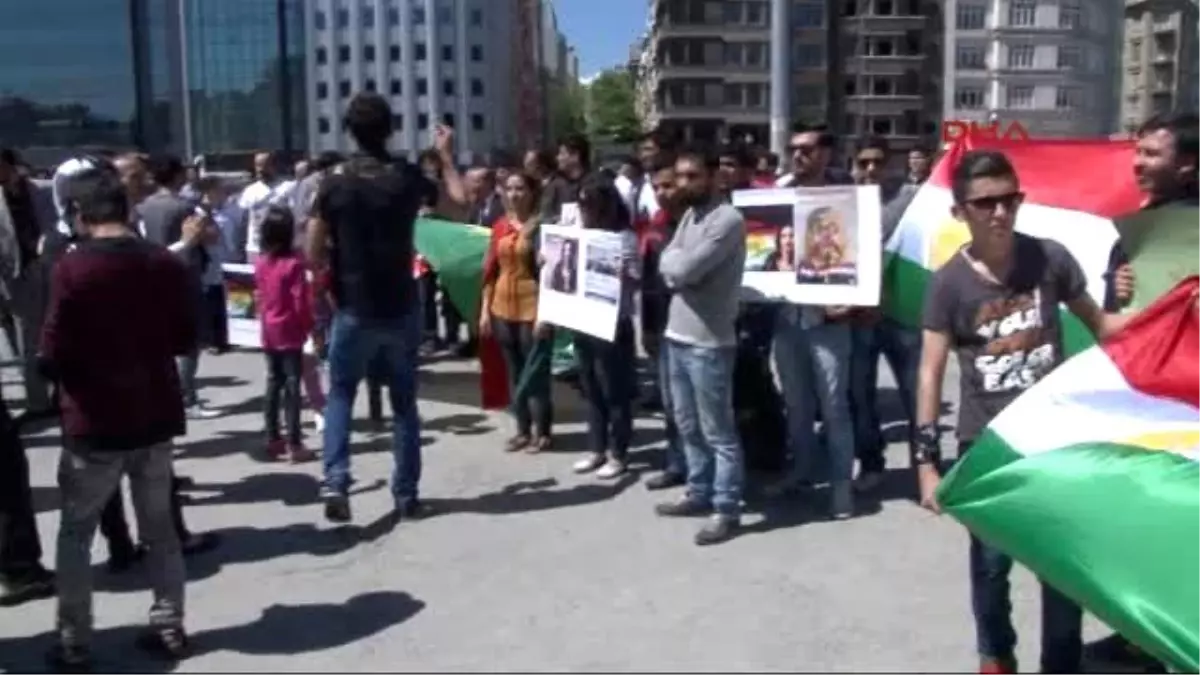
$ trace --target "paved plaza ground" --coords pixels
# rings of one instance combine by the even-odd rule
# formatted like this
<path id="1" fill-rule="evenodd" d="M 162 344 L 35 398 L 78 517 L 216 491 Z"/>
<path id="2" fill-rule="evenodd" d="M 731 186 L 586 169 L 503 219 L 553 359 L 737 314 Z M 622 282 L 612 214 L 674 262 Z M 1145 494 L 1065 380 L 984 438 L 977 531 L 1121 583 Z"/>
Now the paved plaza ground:
<path id="1" fill-rule="evenodd" d="M 356 431 L 354 527 L 334 528 L 325 523 L 316 496 L 319 465 L 291 466 L 259 462 L 263 376 L 262 356 L 242 351 L 202 362 L 203 393 L 225 416 L 196 424 L 181 443 L 177 470 L 197 483 L 186 515 L 192 530 L 218 532 L 224 540 L 217 550 L 189 561 L 187 620 L 197 654 L 178 671 L 747 671 L 968 672 L 976 667 L 968 592 L 966 532 L 948 518 L 935 518 L 913 504 L 906 449 L 896 442 L 889 449 L 890 475 L 877 500 L 860 503 L 861 516 L 841 523 L 823 520 L 821 508 L 750 502 L 745 534 L 722 546 L 698 549 L 691 541 L 697 522 L 659 519 L 651 510 L 658 498 L 642 485 L 661 438 L 661 423 L 652 417 L 638 421 L 634 473 L 612 483 L 570 472 L 584 441 L 579 395 L 565 386 L 557 388 L 559 450 L 538 456 L 507 455 L 500 448 L 512 431 L 506 416 L 477 409 L 477 374 L 470 362 L 445 361 L 423 369 L 421 398 L 425 467 L 423 491 L 439 515 L 387 528 L 390 435 L 367 426 L 365 395 L 359 396 Z M 108 552 L 98 536 L 95 550 L 98 669 L 109 671 L 154 669 L 129 647 L 150 601 L 140 569 L 114 578 L 102 566 Z M 0 670 L 42 670 L 42 654 L 50 643 L 54 604 L 49 600 L 0 611 Z M 56 530 L 58 431 L 52 428 L 27 438 L 46 564 L 52 565 Z M 1023 669 L 1036 670 L 1038 590 L 1027 571 L 1017 570 L 1013 593 Z M 888 370 L 882 367 L 886 400 L 895 403 Z M 1088 638 L 1104 635 L 1105 629 L 1089 618 Z"/>

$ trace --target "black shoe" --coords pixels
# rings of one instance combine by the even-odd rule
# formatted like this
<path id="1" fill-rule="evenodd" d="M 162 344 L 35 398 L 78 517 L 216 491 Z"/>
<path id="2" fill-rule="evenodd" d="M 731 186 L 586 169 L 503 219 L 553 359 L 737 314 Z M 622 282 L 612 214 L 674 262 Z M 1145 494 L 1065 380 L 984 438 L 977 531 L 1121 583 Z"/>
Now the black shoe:
<path id="1" fill-rule="evenodd" d="M 210 551 L 216 548 L 220 540 L 218 535 L 211 532 L 197 534 L 189 534 L 181 540 L 181 549 L 184 556 L 192 556 L 202 554 Z"/>
<path id="2" fill-rule="evenodd" d="M 146 551 L 145 547 L 130 545 L 110 546 L 110 555 L 107 564 L 108 571 L 112 574 L 120 574 L 129 570 L 140 561 L 144 558 Z"/>
<path id="3" fill-rule="evenodd" d="M 418 520 L 426 518 L 434 514 L 432 510 L 427 504 L 418 500 L 406 500 L 408 501 L 398 502 L 394 510 L 394 514 L 398 520 Z"/>
<path id="4" fill-rule="evenodd" d="M 72 648 L 57 644 L 46 654 L 46 663 L 51 672 L 58 673 L 92 673 L 93 665 L 90 655 L 86 650 L 79 648 Z"/>
<path id="5" fill-rule="evenodd" d="M 190 654 L 190 641 L 184 629 L 180 627 L 154 629 L 138 637 L 135 643 L 137 647 L 151 656 L 161 661 L 176 662 L 186 659 Z"/>
<path id="6" fill-rule="evenodd" d="M 344 494 L 334 493 L 330 492 L 323 495 L 324 505 L 324 515 L 327 520 L 334 523 L 347 523 L 351 521 L 351 510 L 348 496 Z"/>
<path id="7" fill-rule="evenodd" d="M 664 409 L 661 397 L 656 395 L 647 395 L 640 403 L 640 407 L 644 410 L 650 412 L 660 412 Z"/>
<path id="8" fill-rule="evenodd" d="M 735 537 L 741 523 L 736 517 L 723 515 L 714 515 L 704 527 L 696 533 L 694 541 L 699 546 L 705 546 L 723 543 Z"/>
<path id="9" fill-rule="evenodd" d="M 667 489 L 684 485 L 686 482 L 686 478 L 679 474 L 669 471 L 665 471 L 647 480 L 646 484 L 646 488 L 651 491 L 657 491 Z"/>
<path id="10" fill-rule="evenodd" d="M 1132 672 L 1149 673 L 1167 672 L 1164 665 L 1138 648 L 1122 636 L 1116 633 L 1091 644 L 1085 649 L 1087 660 L 1097 662 L 1113 668 Z"/>
<path id="11" fill-rule="evenodd" d="M 56 591 L 54 574 L 40 566 L 18 576 L 8 576 L 0 577 L 0 606 L 10 607 L 19 605 L 35 600 L 47 598 L 54 596 Z"/>
<path id="12" fill-rule="evenodd" d="M 688 497 L 683 498 L 672 502 L 659 503 L 655 507 L 655 511 L 659 516 L 668 517 L 702 517 L 710 515 L 713 512 L 710 504 Z"/>

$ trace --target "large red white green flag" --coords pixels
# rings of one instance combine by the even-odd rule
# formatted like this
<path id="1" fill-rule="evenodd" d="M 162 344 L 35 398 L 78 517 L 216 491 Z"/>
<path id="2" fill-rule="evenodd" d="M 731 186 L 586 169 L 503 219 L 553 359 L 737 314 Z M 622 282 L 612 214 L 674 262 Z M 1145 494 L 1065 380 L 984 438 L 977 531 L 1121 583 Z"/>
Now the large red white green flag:
<path id="1" fill-rule="evenodd" d="M 1055 140 L 1015 141 L 969 138 L 957 142 L 937 163 L 929 180 L 920 189 L 885 248 L 888 258 L 884 272 L 884 309 L 896 319 L 911 326 L 919 325 L 925 286 L 935 270 L 941 267 L 970 237 L 965 224 L 951 216 L 951 172 L 965 152 L 974 149 L 995 149 L 1005 153 L 1013 164 L 1027 198 L 1018 215 L 1017 229 L 1030 235 L 1058 240 L 1071 251 L 1087 275 L 1089 292 L 1100 302 L 1105 288 L 1104 274 L 1118 233 L 1112 222 L 1117 218 L 1137 211 L 1143 199 L 1132 174 L 1133 141 L 1090 141 Z M 1075 353 L 1093 343 L 1083 326 L 1069 313 L 1063 318 L 1067 353 Z"/>

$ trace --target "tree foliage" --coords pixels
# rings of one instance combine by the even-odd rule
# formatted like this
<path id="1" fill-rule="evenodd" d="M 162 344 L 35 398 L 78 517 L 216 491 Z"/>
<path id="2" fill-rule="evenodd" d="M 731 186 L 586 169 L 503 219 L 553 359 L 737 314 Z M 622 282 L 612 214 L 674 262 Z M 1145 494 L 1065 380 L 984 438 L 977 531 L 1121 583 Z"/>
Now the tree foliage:
<path id="1" fill-rule="evenodd" d="M 589 132 L 594 139 L 620 143 L 633 142 L 641 132 L 639 119 L 636 110 L 635 82 L 631 73 L 625 69 L 610 69 L 597 76 L 587 87 L 588 119 Z"/>
<path id="2" fill-rule="evenodd" d="M 560 138 L 566 135 L 587 133 L 587 127 L 585 118 L 584 93 L 581 86 L 575 82 L 550 82 L 549 87 L 549 114 L 551 138 Z"/>

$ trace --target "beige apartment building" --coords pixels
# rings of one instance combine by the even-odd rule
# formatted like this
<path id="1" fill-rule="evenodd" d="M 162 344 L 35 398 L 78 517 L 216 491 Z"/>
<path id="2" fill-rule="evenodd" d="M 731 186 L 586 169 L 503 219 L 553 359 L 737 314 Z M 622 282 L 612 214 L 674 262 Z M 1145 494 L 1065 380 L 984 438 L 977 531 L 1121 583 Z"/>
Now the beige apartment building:
<path id="1" fill-rule="evenodd" d="M 1198 12 L 1196 0 L 1125 0 L 1123 60 L 1121 71 L 1121 127 L 1124 132 L 1132 132 L 1144 121 L 1154 115 L 1175 110 L 1198 110 L 1198 55 Z"/>
<path id="2" fill-rule="evenodd" d="M 862 134 L 884 135 L 899 149 L 934 142 L 942 110 L 942 0 L 793 0 L 791 10 L 791 119 L 827 123 L 850 145 Z M 640 113 L 647 128 L 660 127 L 684 140 L 711 141 L 738 139 L 765 145 L 769 142 L 770 61 L 770 0 L 650 0 L 650 21 L 638 65 Z"/>

